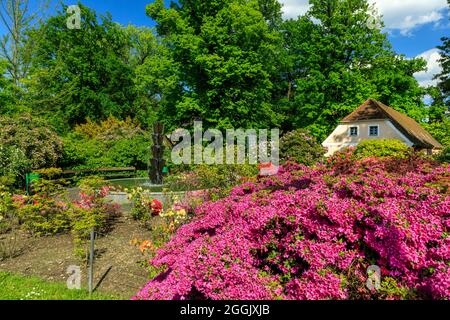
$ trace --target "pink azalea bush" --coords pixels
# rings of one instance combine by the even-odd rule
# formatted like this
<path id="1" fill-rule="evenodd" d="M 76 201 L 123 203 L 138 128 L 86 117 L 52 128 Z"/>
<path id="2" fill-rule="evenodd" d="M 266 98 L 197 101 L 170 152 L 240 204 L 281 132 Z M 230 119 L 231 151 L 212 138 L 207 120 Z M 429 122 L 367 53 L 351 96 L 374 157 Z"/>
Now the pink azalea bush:
<path id="1" fill-rule="evenodd" d="M 415 159 L 395 160 L 366 159 L 359 161 L 350 161 L 345 157 L 311 168 L 291 163 L 282 168 L 277 176 L 259 178 L 235 188 L 229 196 L 216 202 L 209 202 L 199 207 L 192 222 L 181 227 L 169 243 L 158 251 L 150 264 L 164 270 L 141 290 L 134 299 L 168 300 L 173 299 L 382 299 L 450 299 L 450 252 L 449 248 L 450 206 L 449 187 L 450 167 Z M 370 290 L 365 286 L 370 265 L 378 265 L 382 271 L 381 286 L 378 290 Z"/>

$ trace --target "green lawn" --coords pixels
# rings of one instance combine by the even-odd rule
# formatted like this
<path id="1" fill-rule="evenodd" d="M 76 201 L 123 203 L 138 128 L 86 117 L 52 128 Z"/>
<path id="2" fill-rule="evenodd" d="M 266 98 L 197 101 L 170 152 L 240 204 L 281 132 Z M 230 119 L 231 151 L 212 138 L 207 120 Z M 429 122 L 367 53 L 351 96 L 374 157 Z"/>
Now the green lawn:
<path id="1" fill-rule="evenodd" d="M 0 272 L 0 300 L 122 300 L 123 298 L 117 296 L 97 293 L 93 293 L 90 297 L 88 292 L 84 290 L 69 290 L 64 284 L 48 282 L 35 277 L 28 277 L 20 276 L 8 273 Z"/>

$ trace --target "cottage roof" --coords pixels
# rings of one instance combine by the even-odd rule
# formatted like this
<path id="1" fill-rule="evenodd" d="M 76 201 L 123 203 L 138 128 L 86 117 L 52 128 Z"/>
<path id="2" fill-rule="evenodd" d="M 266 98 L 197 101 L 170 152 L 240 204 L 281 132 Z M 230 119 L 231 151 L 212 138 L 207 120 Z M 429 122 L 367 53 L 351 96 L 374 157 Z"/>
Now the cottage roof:
<path id="1" fill-rule="evenodd" d="M 441 149 L 444 147 L 436 140 L 420 125 L 413 119 L 387 106 L 380 102 L 373 99 L 369 99 L 352 113 L 341 121 L 344 123 L 356 122 L 360 121 L 373 120 L 389 119 L 397 129 L 401 132 L 417 147 L 431 149 Z"/>

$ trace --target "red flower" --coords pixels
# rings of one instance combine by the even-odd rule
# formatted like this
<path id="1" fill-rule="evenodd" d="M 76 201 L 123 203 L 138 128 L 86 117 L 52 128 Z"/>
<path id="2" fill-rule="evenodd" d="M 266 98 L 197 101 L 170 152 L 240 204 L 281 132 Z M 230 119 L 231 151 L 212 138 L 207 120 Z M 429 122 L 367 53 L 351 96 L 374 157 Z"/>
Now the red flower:
<path id="1" fill-rule="evenodd" d="M 260 170 L 263 169 L 268 169 L 272 167 L 272 163 L 270 162 L 266 163 L 260 163 L 258 166 L 258 167 Z"/>
<path id="2" fill-rule="evenodd" d="M 155 199 L 151 201 L 150 207 L 152 211 L 152 215 L 155 216 L 159 216 L 163 209 L 163 207 L 162 203 Z"/>

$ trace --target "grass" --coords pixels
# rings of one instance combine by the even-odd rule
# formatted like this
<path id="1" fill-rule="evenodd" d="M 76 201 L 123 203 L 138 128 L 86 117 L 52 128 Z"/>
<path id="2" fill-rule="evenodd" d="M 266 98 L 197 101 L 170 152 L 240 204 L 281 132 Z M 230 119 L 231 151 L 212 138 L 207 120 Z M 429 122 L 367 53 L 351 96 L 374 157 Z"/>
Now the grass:
<path id="1" fill-rule="evenodd" d="M 122 300 L 123 298 L 117 296 L 99 293 L 94 293 L 90 296 L 88 292 L 84 290 L 69 290 L 64 284 L 60 283 L 48 282 L 35 277 L 27 277 L 16 275 L 9 273 L 0 272 L 0 300 Z"/>

